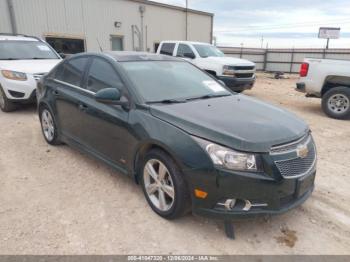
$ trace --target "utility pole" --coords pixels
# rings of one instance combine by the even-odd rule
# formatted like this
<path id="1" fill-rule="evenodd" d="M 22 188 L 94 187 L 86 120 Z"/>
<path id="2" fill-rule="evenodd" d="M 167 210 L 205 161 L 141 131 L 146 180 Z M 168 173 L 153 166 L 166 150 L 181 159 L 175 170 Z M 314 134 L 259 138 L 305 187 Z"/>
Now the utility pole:
<path id="1" fill-rule="evenodd" d="M 261 41 L 261 50 L 263 48 L 264 40 L 264 36 L 262 34 Z"/>
<path id="2" fill-rule="evenodd" d="M 188 39 L 188 0 L 186 0 L 186 42 Z"/>

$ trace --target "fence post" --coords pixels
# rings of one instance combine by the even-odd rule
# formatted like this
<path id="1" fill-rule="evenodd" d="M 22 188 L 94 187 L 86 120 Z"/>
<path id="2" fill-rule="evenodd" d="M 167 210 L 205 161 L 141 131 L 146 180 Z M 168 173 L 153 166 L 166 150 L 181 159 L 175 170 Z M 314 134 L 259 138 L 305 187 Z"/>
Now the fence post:
<path id="1" fill-rule="evenodd" d="M 267 63 L 267 58 L 268 50 L 266 47 L 264 54 L 263 70 L 264 71 L 266 71 Z"/>
<path id="2" fill-rule="evenodd" d="M 240 58 L 242 58 L 243 54 L 243 47 L 241 47 L 240 54 Z"/>
<path id="3" fill-rule="evenodd" d="M 327 58 L 326 57 L 326 49 L 323 49 L 323 59 Z"/>
<path id="4" fill-rule="evenodd" d="M 293 47 L 291 54 L 291 60 L 290 69 L 290 73 L 292 73 L 294 61 L 294 49 Z"/>

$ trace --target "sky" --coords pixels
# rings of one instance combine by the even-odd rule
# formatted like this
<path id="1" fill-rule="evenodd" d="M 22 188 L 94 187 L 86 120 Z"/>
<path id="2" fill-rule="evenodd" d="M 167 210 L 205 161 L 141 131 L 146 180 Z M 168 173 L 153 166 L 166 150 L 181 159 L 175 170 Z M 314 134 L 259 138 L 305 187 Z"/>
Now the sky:
<path id="1" fill-rule="evenodd" d="M 221 46 L 268 47 L 272 48 L 313 47 L 325 48 L 326 43 L 326 39 L 318 39 L 318 35 L 319 27 L 341 27 L 341 32 L 340 39 L 330 40 L 330 48 L 350 48 L 350 0 L 189 0 L 189 8 L 210 12 L 215 14 L 214 23 L 214 35 L 217 40 L 217 44 Z M 154 1 L 185 7 L 186 0 L 156 0 Z"/>

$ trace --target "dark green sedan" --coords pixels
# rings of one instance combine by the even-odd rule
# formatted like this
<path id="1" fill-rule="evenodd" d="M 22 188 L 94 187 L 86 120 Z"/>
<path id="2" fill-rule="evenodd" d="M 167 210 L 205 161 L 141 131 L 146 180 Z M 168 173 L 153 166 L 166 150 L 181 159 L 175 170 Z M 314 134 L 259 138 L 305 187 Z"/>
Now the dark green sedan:
<path id="1" fill-rule="evenodd" d="M 276 214 L 286 211 L 303 203 L 313 191 L 316 171 L 316 148 L 308 126 L 300 119 L 288 112 L 244 95 L 234 93 L 212 77 L 186 61 L 168 56 L 131 52 L 107 52 L 98 54 L 88 53 L 73 56 L 63 61 L 41 80 L 37 90 L 39 114 L 44 137 L 49 144 L 55 145 L 64 143 L 90 154 L 130 177 L 141 184 L 148 203 L 157 214 L 168 219 L 174 219 L 191 210 L 196 214 L 225 220 L 259 214 Z"/>

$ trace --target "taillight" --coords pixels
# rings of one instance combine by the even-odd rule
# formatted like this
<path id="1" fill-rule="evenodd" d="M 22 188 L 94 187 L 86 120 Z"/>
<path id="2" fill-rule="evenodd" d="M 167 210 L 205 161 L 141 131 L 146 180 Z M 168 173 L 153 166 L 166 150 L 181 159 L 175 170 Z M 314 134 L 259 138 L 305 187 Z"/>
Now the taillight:
<path id="1" fill-rule="evenodd" d="M 300 70 L 300 77 L 306 77 L 308 75 L 309 65 L 308 63 L 302 63 Z"/>

